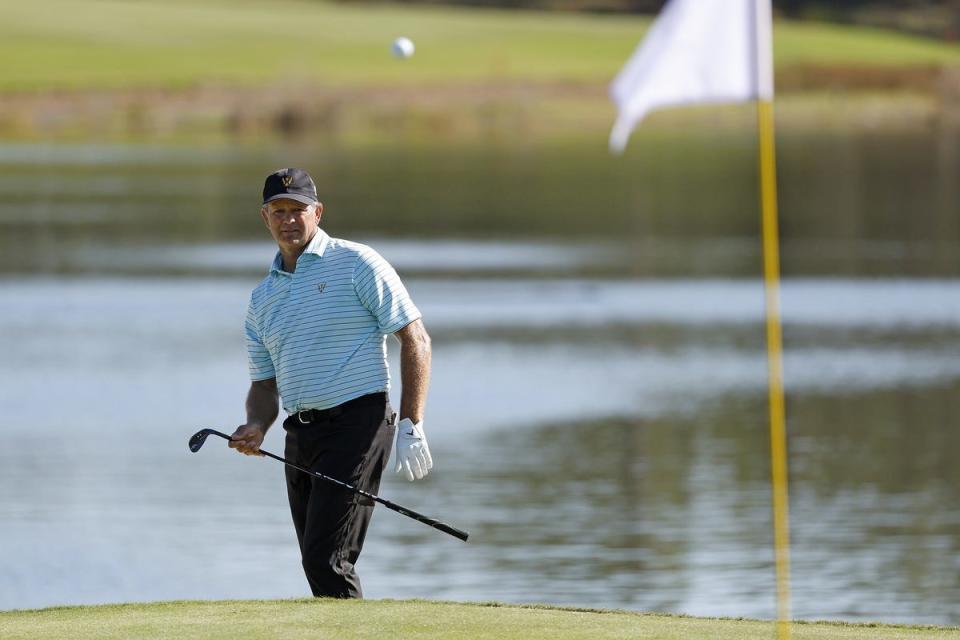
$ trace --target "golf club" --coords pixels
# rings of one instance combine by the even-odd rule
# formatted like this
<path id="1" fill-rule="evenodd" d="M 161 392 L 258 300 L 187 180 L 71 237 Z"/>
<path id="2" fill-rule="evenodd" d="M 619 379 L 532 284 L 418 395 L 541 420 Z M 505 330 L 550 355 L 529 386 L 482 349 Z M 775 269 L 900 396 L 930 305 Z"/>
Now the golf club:
<path id="1" fill-rule="evenodd" d="M 357 488 L 349 484 L 318 472 L 310 470 L 290 462 L 284 458 L 260 449 L 259 453 L 279 461 L 293 468 L 373 500 L 396 512 L 448 534 L 465 542 L 469 539 L 469 533 L 461 530 L 375 495 Z M 233 440 L 230 436 L 213 429 L 202 429 L 193 435 L 189 440 L 188 445 L 191 452 L 197 453 L 202 447 L 209 435 L 216 435 L 229 441 Z"/>

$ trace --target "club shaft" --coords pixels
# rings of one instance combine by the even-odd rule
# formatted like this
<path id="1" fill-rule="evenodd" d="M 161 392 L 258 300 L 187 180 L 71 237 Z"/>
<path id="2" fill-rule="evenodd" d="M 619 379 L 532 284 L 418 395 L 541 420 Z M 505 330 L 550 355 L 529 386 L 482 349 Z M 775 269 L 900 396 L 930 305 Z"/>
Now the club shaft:
<path id="1" fill-rule="evenodd" d="M 261 454 L 279 461 L 288 466 L 336 485 L 370 499 L 396 512 L 453 536 L 463 541 L 467 541 L 469 534 L 450 525 L 375 495 L 349 484 L 316 471 L 311 470 L 293 463 L 284 458 L 263 450 L 259 450 Z"/>
<path id="2" fill-rule="evenodd" d="M 282 457 L 259 448 L 258 453 L 276 460 L 290 467 L 368 498 L 394 511 L 466 542 L 469 538 L 469 533 L 445 523 L 365 491 L 347 483 L 319 472 L 311 470 L 293 463 Z M 212 433 L 231 441 L 229 436 L 212 430 Z"/>

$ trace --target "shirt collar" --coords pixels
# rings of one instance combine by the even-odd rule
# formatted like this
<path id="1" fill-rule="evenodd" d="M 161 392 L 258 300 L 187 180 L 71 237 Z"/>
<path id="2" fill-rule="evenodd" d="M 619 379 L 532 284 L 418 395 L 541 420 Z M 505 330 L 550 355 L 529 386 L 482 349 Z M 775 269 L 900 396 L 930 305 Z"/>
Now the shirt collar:
<path id="1" fill-rule="evenodd" d="M 318 228 L 314 236 L 305 248 L 304 253 L 312 253 L 321 258 L 329 242 L 329 236 L 322 229 Z"/>
<path id="2" fill-rule="evenodd" d="M 318 258 L 322 256 L 329 243 L 330 237 L 322 229 L 318 228 L 314 236 L 305 248 L 301 257 L 306 254 L 315 254 Z M 288 273 L 283 270 L 282 255 L 278 250 L 272 263 L 270 271 L 283 274 Z"/>

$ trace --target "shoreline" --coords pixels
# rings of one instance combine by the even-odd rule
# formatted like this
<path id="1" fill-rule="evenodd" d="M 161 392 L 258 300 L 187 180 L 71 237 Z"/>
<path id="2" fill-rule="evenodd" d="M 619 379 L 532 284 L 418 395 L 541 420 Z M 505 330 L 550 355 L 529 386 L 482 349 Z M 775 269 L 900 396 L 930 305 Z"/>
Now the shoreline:
<path id="1" fill-rule="evenodd" d="M 388 136 L 436 141 L 460 141 L 498 136 L 530 140 L 605 135 L 616 114 L 604 83 L 573 81 L 531 82 L 492 80 L 483 82 L 427 84 L 413 86 L 351 87 L 306 86 L 293 90 L 279 86 L 205 85 L 183 88 L 51 90 L 0 94 L 0 138 L 9 141 L 143 140 L 157 141 L 181 138 L 238 140 L 262 137 L 300 138 L 311 135 L 356 142 Z M 811 70 L 794 70 L 799 88 L 791 89 L 790 68 L 778 76 L 778 125 L 780 130 L 821 131 L 826 127 L 908 129 L 927 128 L 941 121 L 960 121 L 960 68 L 946 67 L 933 74 L 929 68 L 917 69 L 916 83 L 898 72 L 888 77 L 875 69 L 860 85 L 841 82 L 837 73 L 824 76 L 822 84 L 812 79 Z M 715 129 L 753 132 L 753 116 L 735 104 L 677 110 L 652 114 L 663 130 L 681 133 L 691 125 L 705 118 Z"/>

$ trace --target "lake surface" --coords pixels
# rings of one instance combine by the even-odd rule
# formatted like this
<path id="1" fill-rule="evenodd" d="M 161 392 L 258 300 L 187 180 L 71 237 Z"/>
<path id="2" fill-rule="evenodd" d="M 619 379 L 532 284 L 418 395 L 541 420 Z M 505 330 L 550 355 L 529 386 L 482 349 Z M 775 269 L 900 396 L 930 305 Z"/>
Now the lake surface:
<path id="1" fill-rule="evenodd" d="M 749 144 L 723 139 L 727 162 L 717 171 L 690 175 L 680 150 L 656 166 L 646 156 L 615 165 L 590 149 L 562 155 L 555 149 L 333 149 L 332 157 L 296 149 L 290 153 L 329 186 L 330 232 L 371 243 L 396 265 L 421 309 L 434 340 L 434 379 L 425 423 L 437 467 L 423 484 L 385 476 L 383 496 L 472 531 L 467 545 L 386 510 L 377 510 L 359 567 L 367 596 L 539 602 L 771 619 L 775 614 L 763 305 Z M 9 145 L 0 148 L 0 384 L 3 388 L 0 465 L 0 609 L 66 604 L 192 598 L 274 598 L 306 595 L 278 462 L 242 457 L 213 442 L 197 455 L 188 453 L 185 440 L 201 426 L 228 430 L 240 422 L 247 380 L 241 326 L 249 291 L 265 271 L 274 250 L 255 221 L 260 175 L 286 163 L 275 150 Z M 790 459 L 793 611 L 797 617 L 960 624 L 960 430 L 960 259 L 954 193 L 939 180 L 952 158 L 935 136 L 906 139 L 783 141 L 785 276 L 783 291 Z M 854 165 L 860 181 L 828 191 L 825 162 L 845 176 Z M 283 434 L 275 427 L 264 447 L 280 453 Z M 890 173 L 914 182 L 894 195 Z M 720 217 L 702 228 L 712 201 Z M 677 196 L 673 188 L 692 181 L 697 188 Z M 921 157 L 930 171 L 908 169 Z M 798 193 L 812 186 L 807 209 Z M 896 202 L 911 214 L 894 219 Z"/>

